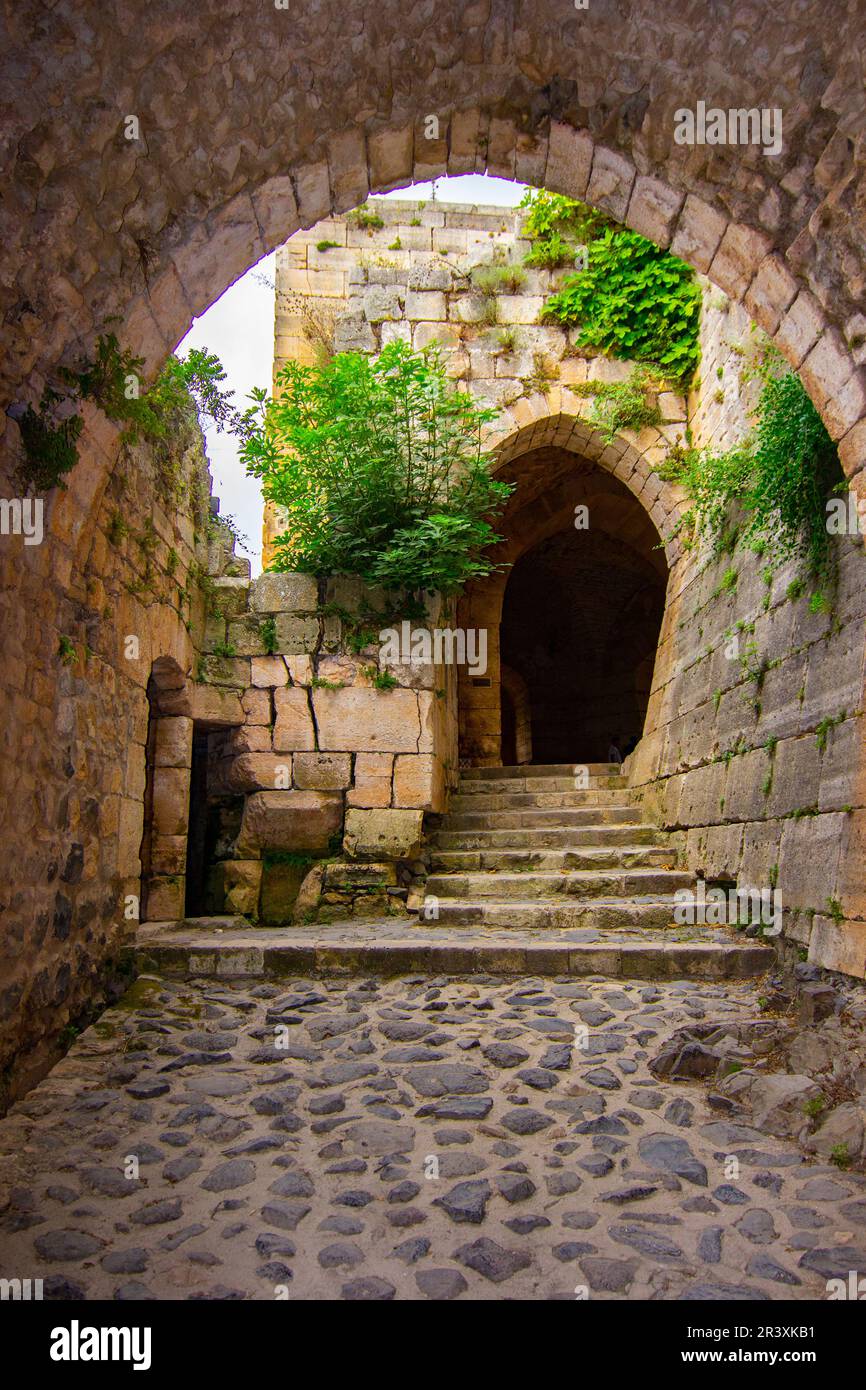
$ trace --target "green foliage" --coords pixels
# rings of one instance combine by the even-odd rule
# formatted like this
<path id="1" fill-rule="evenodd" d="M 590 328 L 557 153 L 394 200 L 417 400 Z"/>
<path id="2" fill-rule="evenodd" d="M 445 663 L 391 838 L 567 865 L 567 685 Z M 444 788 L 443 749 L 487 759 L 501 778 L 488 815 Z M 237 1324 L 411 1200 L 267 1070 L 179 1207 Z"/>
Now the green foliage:
<path id="1" fill-rule="evenodd" d="M 526 273 L 520 265 L 491 263 L 477 266 L 473 269 L 471 276 L 473 288 L 480 294 L 486 297 L 494 297 L 503 293 L 517 293 L 526 281 Z"/>
<path id="2" fill-rule="evenodd" d="M 192 349 L 184 360 L 170 355 L 153 385 L 146 392 L 141 389 L 142 360 L 121 347 L 113 333 L 98 337 L 94 357 L 82 360 L 75 368 L 62 368 L 58 374 L 65 386 L 65 393 L 47 387 L 37 410 L 29 405 L 18 420 L 26 459 L 21 471 L 22 480 L 42 491 L 62 484 L 62 477 L 78 462 L 77 442 L 84 424 L 76 404 L 89 399 L 109 418 L 124 425 L 122 439 L 130 444 L 144 438 L 157 446 L 157 464 L 166 463 L 179 434 L 195 419 L 195 410 L 204 424 L 209 422 L 219 431 L 230 430 L 245 438 L 248 414 L 237 411 L 222 385 L 226 375 L 217 357 L 204 349 Z"/>
<path id="3" fill-rule="evenodd" d="M 276 621 L 272 615 L 263 620 L 260 626 L 260 635 L 267 654 L 272 655 L 277 652 L 277 644 Z"/>
<path id="4" fill-rule="evenodd" d="M 373 230 L 383 228 L 384 222 L 380 215 L 372 209 L 365 205 L 349 213 L 346 220 L 359 229 Z"/>
<path id="5" fill-rule="evenodd" d="M 576 200 L 544 190 L 528 190 L 519 207 L 529 209 L 523 225 L 523 235 L 533 243 L 525 258 L 526 265 L 550 270 L 566 266 L 574 266 L 578 249 L 590 242 L 607 227 L 616 225 L 604 214 Z"/>
<path id="6" fill-rule="evenodd" d="M 741 539 L 778 560 L 797 553 L 813 577 L 826 576 L 831 561 L 830 538 L 826 526 L 826 498 L 838 480 L 840 467 L 834 446 L 799 378 L 787 369 L 777 376 L 775 361 L 762 374 L 764 382 L 756 409 L 756 424 L 751 436 L 733 449 L 720 454 L 691 447 L 674 446 L 659 471 L 664 478 L 684 486 L 693 501 L 686 520 L 695 535 L 705 534 L 720 551 L 729 507 L 738 502 L 749 515 Z M 804 581 L 798 577 L 788 587 L 787 598 L 796 599 L 804 592 Z M 772 582 L 772 571 L 764 568 L 764 583 Z"/>
<path id="7" fill-rule="evenodd" d="M 388 691 L 394 689 L 400 684 L 391 672 L 377 670 L 377 668 L 371 666 L 363 668 L 364 672 L 371 681 L 373 685 L 376 689 Z"/>
<path id="8" fill-rule="evenodd" d="M 83 418 L 78 414 L 61 415 L 58 409 L 64 399 L 56 392 L 46 387 L 37 410 L 29 404 L 18 421 L 25 453 L 25 463 L 20 470 L 22 481 L 42 492 L 62 484 L 62 478 L 77 462 L 77 441 L 83 428 Z"/>
<path id="9" fill-rule="evenodd" d="M 670 253 L 575 200 L 544 192 L 528 195 L 522 205 L 529 208 L 523 231 L 534 243 L 525 263 L 550 268 L 574 263 L 578 248 L 583 246 L 583 264 L 545 304 L 542 317 L 579 330 L 577 346 L 621 358 L 656 364 L 670 382 L 685 384 L 693 377 L 699 357 L 698 334 L 701 294 L 691 268 Z"/>
<path id="10" fill-rule="evenodd" d="M 342 353 L 316 368 L 288 362 L 279 375 L 277 397 L 255 392 L 259 417 L 241 452 L 249 472 L 262 479 L 265 496 L 287 510 L 287 531 L 276 540 L 276 568 L 322 575 L 353 574 L 390 589 L 456 591 L 470 578 L 488 575 L 495 566 L 483 551 L 498 539 L 488 520 L 503 506 L 511 488 L 489 476 L 489 457 L 481 451 L 480 430 L 497 412 L 479 407 L 470 394 L 455 389 L 435 348 L 416 354 L 403 342 L 393 342 L 374 360 L 359 353 Z"/>
<path id="11" fill-rule="evenodd" d="M 638 432 L 644 427 L 661 423 L 661 416 L 656 393 L 660 384 L 657 377 L 646 368 L 637 366 L 625 381 L 610 383 L 597 381 L 574 385 L 570 388 L 575 394 L 594 398 L 589 420 L 597 426 L 609 444 L 624 428 Z"/>
<path id="12" fill-rule="evenodd" d="M 515 351 L 517 343 L 517 330 L 513 327 L 502 327 L 497 334 L 497 353 L 500 355 L 510 355 Z"/>
<path id="13" fill-rule="evenodd" d="M 816 745 L 822 754 L 826 749 L 830 732 L 843 723 L 847 716 L 847 712 L 843 709 L 840 713 L 833 717 L 827 716 L 822 719 L 816 727 Z"/>
<path id="14" fill-rule="evenodd" d="M 68 666 L 75 664 L 77 657 L 77 653 L 75 645 L 72 639 L 64 633 L 59 636 L 58 654 L 62 663 Z"/>
<path id="15" fill-rule="evenodd" d="M 812 575 L 826 571 L 830 541 L 826 525 L 826 497 L 839 478 L 840 467 L 836 449 L 818 413 L 797 374 L 786 370 L 779 377 L 767 371 L 758 407 L 754 454 L 755 470 L 747 502 L 752 515 L 751 531 L 771 539 L 776 534 L 784 547 L 795 541 L 803 553 Z"/>
<path id="16" fill-rule="evenodd" d="M 326 253 L 328 250 L 338 248 L 339 244 L 332 240 L 323 239 L 317 242 L 316 245 L 316 250 L 320 253 Z"/>
<path id="17" fill-rule="evenodd" d="M 833 1146 L 830 1152 L 830 1162 L 843 1171 L 849 1168 L 852 1162 L 852 1158 L 849 1151 L 847 1142 L 844 1141 Z"/>

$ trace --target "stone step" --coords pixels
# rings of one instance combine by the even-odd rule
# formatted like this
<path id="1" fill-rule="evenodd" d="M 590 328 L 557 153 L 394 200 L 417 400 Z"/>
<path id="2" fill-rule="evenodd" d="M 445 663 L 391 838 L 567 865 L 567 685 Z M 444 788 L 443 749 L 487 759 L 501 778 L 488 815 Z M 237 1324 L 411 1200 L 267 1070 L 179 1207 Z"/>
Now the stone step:
<path id="1" fill-rule="evenodd" d="M 508 930 L 537 930 L 541 931 L 587 929 L 603 932 L 634 931 L 639 932 L 681 930 L 673 919 L 673 902 L 669 899 L 659 898 L 637 901 L 632 897 L 616 897 L 579 899 L 570 897 L 502 900 L 479 898 L 437 896 L 435 904 L 427 900 L 419 918 L 425 927 L 444 929 L 461 926 Z M 438 916 L 431 915 L 434 907 Z"/>
<path id="2" fill-rule="evenodd" d="M 469 830 L 504 830 L 546 827 L 562 829 L 568 827 L 602 823 L 622 825 L 645 825 L 639 810 L 633 806 L 615 805 L 603 807 L 593 806 L 566 808 L 532 808 L 494 812 L 480 811 L 474 812 L 464 811 L 450 813 L 443 818 L 441 829 L 450 832 Z"/>
<path id="3" fill-rule="evenodd" d="M 506 901 L 568 896 L 580 899 L 601 897 L 624 898 L 664 898 L 682 888 L 693 887 L 695 880 L 694 875 L 684 871 L 649 868 L 621 870 L 571 870 L 560 872 L 469 872 L 462 874 L 429 874 L 426 886 L 426 895 L 441 898 L 485 898 Z"/>
<path id="4" fill-rule="evenodd" d="M 469 794 L 461 792 L 453 793 L 449 803 L 449 814 L 465 811 L 494 811 L 529 808 L 547 809 L 630 804 L 620 788 L 604 788 L 577 790 L 572 787 L 567 790 L 551 791 L 486 792 Z"/>
<path id="5" fill-rule="evenodd" d="M 583 825 L 543 827 L 522 829 L 453 830 L 444 828 L 432 833 L 428 839 L 433 852 L 444 852 L 504 849 L 522 850 L 569 849 L 580 847 L 593 847 L 604 850 L 612 846 L 649 846 L 662 848 L 678 846 L 676 838 L 652 826 L 639 824 L 610 825 L 591 823 Z"/>
<path id="6" fill-rule="evenodd" d="M 475 849 L 464 847 L 452 850 L 435 850 L 432 855 L 432 869 L 439 874 L 472 871 L 524 871 L 529 870 L 562 872 L 567 870 L 652 868 L 676 869 L 677 852 L 668 845 L 646 846 L 631 844 L 618 845 L 591 845 L 575 848 L 537 848 Z"/>
<path id="7" fill-rule="evenodd" d="M 527 764 L 499 767 L 498 766 L 466 768 L 460 770 L 460 780 L 478 780 L 533 777 L 573 777 L 576 767 L 585 767 L 590 776 L 600 777 L 620 775 L 620 765 L 612 763 L 599 763 L 581 764 L 576 762 L 556 765 Z"/>
<path id="8" fill-rule="evenodd" d="M 497 932 L 478 927 L 466 936 L 388 920 L 342 927 L 267 929 L 223 926 L 220 936 L 205 922 L 198 928 L 140 927 L 136 952 L 139 969 L 185 978 L 282 980 L 297 975 L 369 974 L 382 976 L 464 974 L 567 976 L 602 975 L 635 979 L 742 979 L 760 975 L 774 966 L 775 953 L 764 945 L 735 941 L 675 941 L 662 935 L 639 940 L 619 940 L 611 934 L 602 943 L 576 942 L 550 931 L 543 938 L 515 930 Z"/>
<path id="9" fill-rule="evenodd" d="M 521 793 L 547 794 L 561 792 L 607 790 L 622 790 L 628 787 L 627 778 L 615 776 L 591 776 L 585 779 L 570 775 L 504 779 L 461 780 L 455 795 L 476 797 L 494 794 L 514 794 Z"/>

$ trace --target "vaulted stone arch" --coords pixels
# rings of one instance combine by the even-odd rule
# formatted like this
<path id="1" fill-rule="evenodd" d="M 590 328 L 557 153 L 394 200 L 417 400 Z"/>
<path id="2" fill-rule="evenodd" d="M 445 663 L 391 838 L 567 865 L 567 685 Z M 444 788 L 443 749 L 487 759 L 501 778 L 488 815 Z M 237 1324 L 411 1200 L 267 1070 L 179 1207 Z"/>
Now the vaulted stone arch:
<path id="1" fill-rule="evenodd" d="M 502 426 L 487 442 L 495 448 L 496 474 L 516 487 L 497 525 L 504 540 L 491 551 L 497 567 L 487 579 L 470 583 L 458 602 L 458 626 L 487 631 L 487 673 L 481 678 L 462 668 L 457 671 L 461 754 L 464 762 L 495 764 L 500 761 L 502 665 L 500 631 L 507 585 L 515 565 L 547 540 L 577 525 L 576 508 L 584 508 L 589 531 L 613 536 L 622 550 L 641 557 L 669 594 L 677 592 L 686 565 L 675 530 L 685 502 L 680 489 L 660 479 L 653 469 L 669 442 L 662 431 L 674 426 L 651 427 L 636 435 L 620 434 L 610 444 L 584 417 L 592 402 L 556 386 L 545 396 L 540 393 L 516 402 Z"/>
<path id="2" fill-rule="evenodd" d="M 586 11 L 506 0 L 408 7 L 386 0 L 374 6 L 331 0 L 249 12 L 246 6 L 168 7 L 130 0 L 108 9 L 90 0 L 58 10 L 27 0 L 7 12 L 1 66 L 4 156 L 1 404 L 36 402 L 61 363 L 72 364 L 110 326 L 152 373 L 198 315 L 255 261 L 297 229 L 412 179 L 482 170 L 583 198 L 679 254 L 744 307 L 799 372 L 827 424 L 854 490 L 866 497 L 863 291 L 866 238 L 862 193 L 865 157 L 860 5 L 844 0 L 828 25 L 825 9 L 742 6 L 729 26 L 698 0 L 594 0 Z M 99 518 L 118 453 L 119 429 L 88 406 L 79 464 L 49 499 L 46 545 L 4 549 L 1 656 L 8 841 L 3 904 L 15 919 L 0 947 L 10 981 L 3 1015 L 26 1014 L 20 1038 L 45 1026 L 37 1002 L 28 1002 L 53 911 L 59 919 L 37 970 L 57 983 L 54 1022 L 68 1019 L 88 988 L 82 972 L 70 978 L 66 901 L 101 887 L 100 933 L 84 954 L 104 958 L 116 936 L 117 893 L 134 882 L 137 853 L 124 816 L 140 797 L 141 757 L 129 755 L 101 783 L 93 772 L 93 748 L 126 719 L 140 744 L 146 673 L 119 656 L 124 632 L 148 635 L 154 613 L 130 594 L 113 611 L 99 592 L 105 545 Z M 773 106 L 784 112 L 784 151 L 773 159 L 750 147 L 682 147 L 674 142 L 674 112 L 700 98 L 726 107 Z M 52 874 L 68 852 L 78 800 L 104 813 L 90 882 L 58 892 Z M 56 662 L 58 636 L 103 615 L 99 659 L 87 677 Z M 167 649 L 189 670 L 195 649 L 179 616 L 160 613 Z M 4 416 L 1 470 L 8 494 L 21 453 L 18 426 Z M 678 502 L 660 489 L 649 504 L 660 533 Z M 627 486 L 646 503 L 655 483 L 632 470 Z M 579 418 L 575 403 L 551 394 L 551 413 Z M 533 427 L 539 413 L 531 401 L 513 428 Z M 846 911 L 857 910 L 856 884 L 841 889 Z M 626 470 L 639 443 L 628 440 L 617 462 Z M 39 947 L 30 952 L 30 922 L 38 917 Z M 64 751 L 78 740 L 78 765 Z"/>

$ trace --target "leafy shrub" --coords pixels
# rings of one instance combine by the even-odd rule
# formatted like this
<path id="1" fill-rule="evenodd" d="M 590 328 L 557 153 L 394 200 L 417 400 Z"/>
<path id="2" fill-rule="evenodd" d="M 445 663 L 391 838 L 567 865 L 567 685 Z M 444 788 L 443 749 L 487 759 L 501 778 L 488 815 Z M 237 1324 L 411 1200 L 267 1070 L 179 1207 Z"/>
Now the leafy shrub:
<path id="1" fill-rule="evenodd" d="M 662 418 L 656 395 L 659 385 L 657 378 L 646 368 L 636 367 L 625 381 L 611 383 L 591 382 L 574 385 L 571 389 L 577 394 L 594 398 L 589 420 L 598 427 L 609 444 L 624 428 L 638 432 L 646 426 L 659 424 Z"/>
<path id="2" fill-rule="evenodd" d="M 578 247 L 591 241 L 607 227 L 617 225 L 606 215 L 572 198 L 542 190 L 528 190 L 519 207 L 528 209 L 523 225 L 523 235 L 532 241 L 531 249 L 524 258 L 526 265 L 548 269 L 574 265 Z"/>
<path id="3" fill-rule="evenodd" d="M 838 481 L 841 472 L 836 449 L 797 374 L 780 368 L 773 357 L 761 374 L 764 382 L 757 405 L 755 427 L 750 439 L 719 455 L 707 449 L 674 447 L 660 470 L 662 476 L 683 485 L 693 500 L 688 518 L 696 533 L 704 533 L 720 546 L 730 505 L 739 502 L 749 515 L 742 537 L 751 544 L 762 546 L 778 558 L 797 552 L 813 576 L 826 574 L 830 561 L 830 538 L 826 525 L 826 499 Z"/>
<path id="4" fill-rule="evenodd" d="M 698 333 L 701 295 L 691 267 L 636 233 L 621 227 L 607 227 L 587 245 L 586 269 L 567 278 L 559 292 L 547 299 L 542 317 L 579 330 L 578 346 L 621 358 L 654 363 L 672 383 L 688 383 L 695 371 L 699 356 Z"/>
<path id="5" fill-rule="evenodd" d="M 454 387 L 435 347 L 416 354 L 404 342 L 393 342 L 374 360 L 360 353 L 342 353 L 316 368 L 288 362 L 278 376 L 276 397 L 256 391 L 258 418 L 241 451 L 249 472 L 262 479 L 265 496 L 287 510 L 287 530 L 275 540 L 276 568 L 325 575 L 347 573 L 392 589 L 456 591 L 469 578 L 490 574 L 494 563 L 482 552 L 498 539 L 488 520 L 503 506 L 511 487 L 492 478 L 480 442 L 480 427 L 497 415 Z"/>

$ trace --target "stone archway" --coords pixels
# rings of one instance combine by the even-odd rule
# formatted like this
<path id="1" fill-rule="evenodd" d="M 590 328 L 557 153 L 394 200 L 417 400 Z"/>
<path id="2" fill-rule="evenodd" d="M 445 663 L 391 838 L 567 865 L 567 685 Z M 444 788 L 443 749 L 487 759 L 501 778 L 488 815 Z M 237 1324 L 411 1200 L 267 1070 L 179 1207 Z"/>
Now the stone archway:
<path id="1" fill-rule="evenodd" d="M 458 627 L 487 631 L 487 672 L 481 678 L 462 668 L 457 672 L 461 763 L 498 766 L 503 756 L 502 691 L 513 688 L 515 670 L 524 687 L 523 716 L 526 723 L 529 691 L 536 676 L 544 682 L 549 675 L 542 650 L 532 653 L 531 609 L 523 617 L 519 637 L 503 650 L 503 612 L 511 576 L 528 565 L 546 547 L 586 535 L 584 521 L 592 538 L 593 565 L 615 563 L 617 547 L 630 557 L 634 573 L 647 575 L 661 594 L 676 594 L 686 568 L 675 529 L 683 504 L 678 488 L 661 481 L 652 469 L 653 454 L 661 455 L 665 439 L 658 427 L 649 427 L 632 444 L 620 435 L 610 445 L 580 414 L 553 413 L 554 402 L 567 392 L 557 387 L 548 398 L 530 398 L 551 410 L 509 435 L 497 448 L 497 475 L 516 485 L 498 526 L 504 539 L 492 552 L 497 567 L 488 579 L 470 584 L 458 604 Z M 533 761 L 604 761 L 596 748 L 592 758 L 577 744 L 567 754 L 550 759 L 539 756 L 546 739 L 533 733 L 530 752 Z M 538 627 L 548 621 L 557 627 L 562 591 L 537 597 Z M 625 614 L 611 611 L 603 642 L 612 643 Z M 640 735 L 647 704 L 631 712 L 628 732 Z M 564 574 L 578 568 L 580 549 L 568 544 Z M 603 559 L 596 553 L 602 537 L 609 538 Z M 634 582 L 623 591 L 624 602 L 636 594 Z M 586 399 L 573 398 L 577 410 L 587 410 Z M 650 657 L 659 631 L 655 620 Z M 510 667 L 509 684 L 502 673 Z"/>
<path id="2" fill-rule="evenodd" d="M 43 8 L 29 0 L 13 14 L 0 68 L 9 98 L 3 135 L 9 193 L 4 206 L 4 355 L 0 385 L 4 406 L 38 401 L 44 383 L 110 326 L 152 373 L 201 311 L 250 265 L 298 228 L 412 179 L 479 169 L 581 197 L 675 251 L 743 305 L 801 374 L 830 431 L 855 492 L 866 496 L 862 291 L 866 224 L 856 195 L 863 168 L 863 104 L 856 6 L 827 25 L 822 15 L 746 12 L 728 34 L 687 3 L 673 43 L 670 14 L 644 0 L 561 15 L 489 0 L 427 12 L 384 3 L 360 13 L 337 1 L 262 12 L 253 28 L 244 11 L 165 11 L 137 0 L 111 15 L 87 2 L 45 24 Z M 6 897 L 18 923 L 2 947 L 10 967 L 9 1012 L 27 1013 L 30 984 L 18 947 L 30 915 L 52 920 L 50 873 L 72 851 L 68 782 L 75 776 L 75 799 L 111 807 L 94 873 L 109 920 L 117 888 L 138 876 L 143 679 L 136 677 L 130 756 L 108 770 L 56 753 L 56 729 L 72 738 L 66 672 L 51 662 L 69 622 L 91 623 L 108 608 L 100 593 L 106 488 L 118 457 L 119 431 L 97 411 L 87 408 L 78 465 L 49 500 L 46 545 L 5 550 L 1 672 L 5 705 Z M 705 94 L 710 78 L 722 105 L 749 107 L 755 94 L 785 112 L 785 149 L 775 160 L 743 147 L 681 147 L 674 142 L 674 110 Z M 149 632 L 152 616 L 132 596 L 104 617 L 99 685 L 94 682 L 87 710 L 88 738 L 115 713 L 108 690 L 127 689 L 123 635 Z M 507 430 L 529 428 L 548 408 L 569 415 L 567 396 L 522 403 Z M 5 417 L 2 473 L 9 492 L 20 451 L 18 426 Z M 68 979 L 64 904 L 47 973 Z M 172 648 L 194 655 L 182 622 L 170 617 Z M 20 847 L 31 826 L 40 827 L 37 848 Z M 32 1025 L 25 1020 L 4 1031 L 20 1040 Z M 850 874 L 842 897 L 862 903 Z"/>

